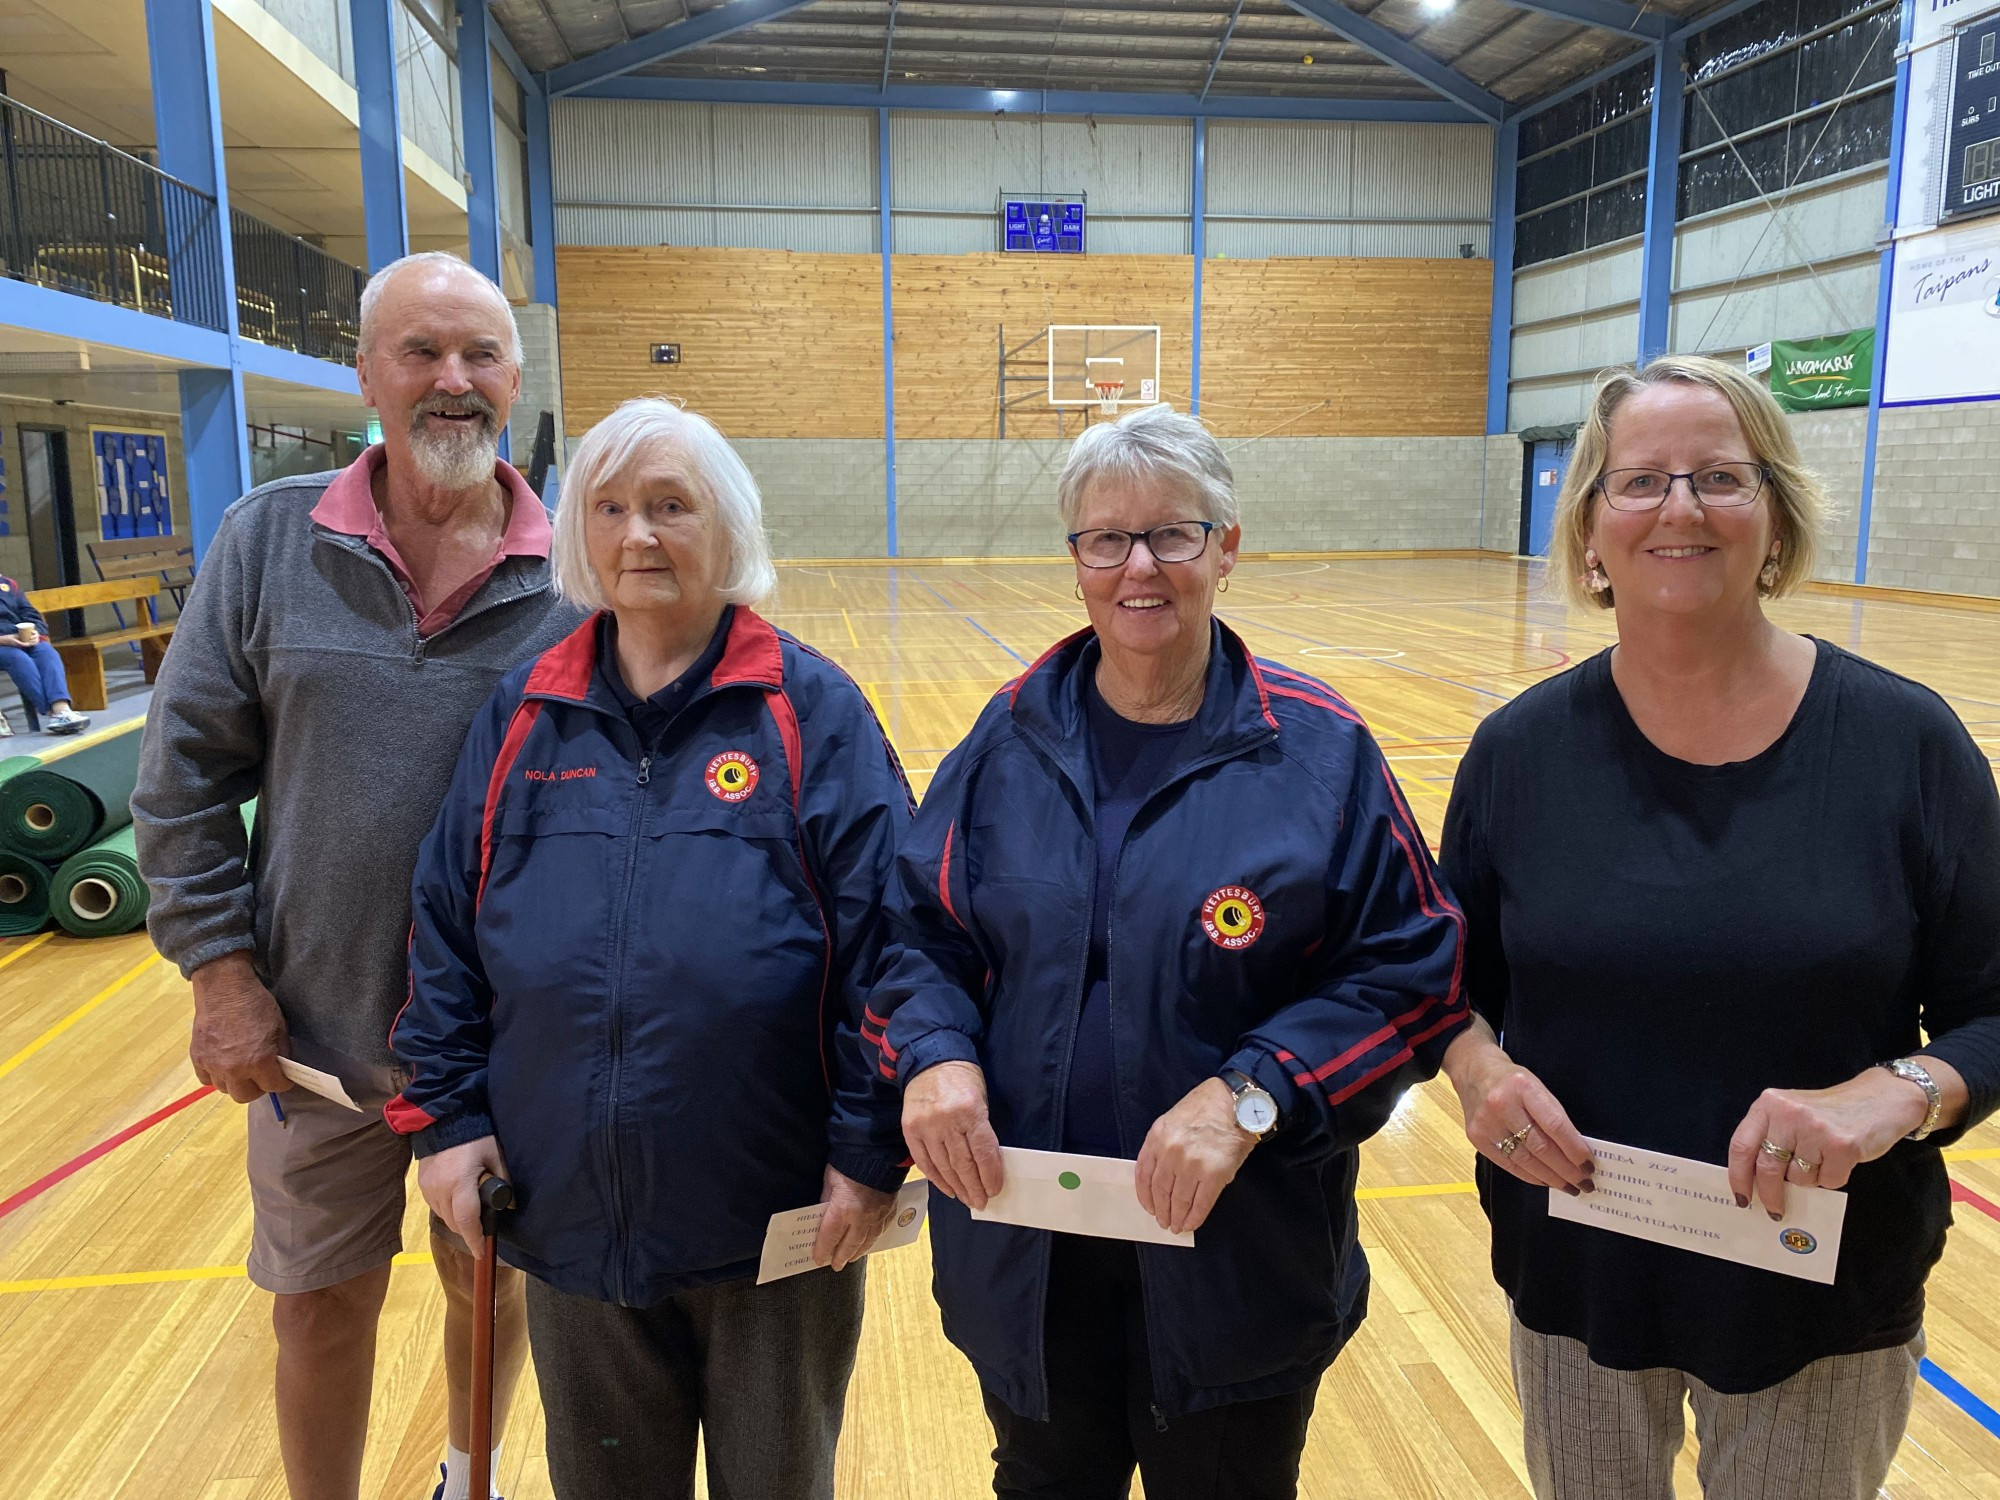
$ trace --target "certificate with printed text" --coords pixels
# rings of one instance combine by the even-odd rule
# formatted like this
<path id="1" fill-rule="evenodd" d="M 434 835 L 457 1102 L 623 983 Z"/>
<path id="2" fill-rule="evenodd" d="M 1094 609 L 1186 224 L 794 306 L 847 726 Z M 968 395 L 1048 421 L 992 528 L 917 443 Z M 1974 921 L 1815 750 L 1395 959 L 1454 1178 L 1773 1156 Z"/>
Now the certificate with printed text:
<path id="1" fill-rule="evenodd" d="M 1844 1192 L 1787 1184 L 1785 1214 L 1775 1223 L 1755 1196 L 1749 1208 L 1738 1208 L 1723 1166 L 1586 1137 L 1596 1163 L 1595 1192 L 1574 1198 L 1553 1189 L 1548 1192 L 1550 1216 L 1827 1285 L 1834 1282 L 1847 1197 Z"/>

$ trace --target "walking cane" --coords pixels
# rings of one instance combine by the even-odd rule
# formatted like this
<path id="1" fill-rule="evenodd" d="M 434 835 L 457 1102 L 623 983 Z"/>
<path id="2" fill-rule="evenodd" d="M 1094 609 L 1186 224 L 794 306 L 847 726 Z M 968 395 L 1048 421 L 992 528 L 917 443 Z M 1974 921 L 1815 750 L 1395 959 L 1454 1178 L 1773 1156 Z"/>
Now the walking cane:
<path id="1" fill-rule="evenodd" d="M 496 1216 L 514 1206 L 514 1194 L 510 1184 L 499 1177 L 487 1176 L 479 1185 L 480 1242 L 477 1247 L 474 1280 L 474 1322 L 472 1332 L 471 1428 L 469 1462 L 470 1494 L 477 1500 L 486 1500 L 491 1493 L 491 1460 L 493 1425 L 494 1338 L 496 1314 Z"/>

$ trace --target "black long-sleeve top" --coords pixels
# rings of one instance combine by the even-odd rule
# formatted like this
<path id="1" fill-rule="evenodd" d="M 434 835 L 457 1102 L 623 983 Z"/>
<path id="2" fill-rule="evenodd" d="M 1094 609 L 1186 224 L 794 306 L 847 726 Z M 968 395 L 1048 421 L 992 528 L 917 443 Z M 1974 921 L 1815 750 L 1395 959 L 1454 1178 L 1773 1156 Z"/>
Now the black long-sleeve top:
<path id="1" fill-rule="evenodd" d="M 1898 1146 L 1852 1174 L 1836 1283 L 1817 1284 L 1549 1217 L 1543 1190 L 1479 1163 L 1495 1274 L 1527 1328 L 1584 1341 L 1596 1362 L 1617 1369 L 1676 1367 L 1727 1393 L 1764 1389 L 1819 1358 L 1906 1343 L 1921 1323 L 1925 1277 L 1942 1252 L 1951 1206 L 1940 1148 L 2000 1104 L 2000 800 L 1989 763 L 1948 706 L 1929 690 L 1820 640 L 1810 684 L 1789 728 L 1751 760 L 1711 768 L 1668 757 L 1641 734 L 1614 685 L 1607 651 L 1529 690 L 1479 726 L 1457 777 L 1444 829 L 1443 864 L 1467 916 L 1467 981 L 1472 1001 L 1516 1061 L 1540 1076 L 1585 1134 L 1722 1164 L 1735 1129 L 1763 1088 L 1828 1088 L 1883 1060 L 1923 1050 L 1964 1075 L 1971 1105 L 1959 1128 Z"/>

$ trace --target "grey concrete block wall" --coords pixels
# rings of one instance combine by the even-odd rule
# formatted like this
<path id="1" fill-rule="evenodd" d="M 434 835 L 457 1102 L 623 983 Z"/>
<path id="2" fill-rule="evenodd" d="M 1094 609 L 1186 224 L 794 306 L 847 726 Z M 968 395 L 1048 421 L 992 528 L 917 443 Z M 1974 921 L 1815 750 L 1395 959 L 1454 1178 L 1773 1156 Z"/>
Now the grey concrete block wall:
<path id="1" fill-rule="evenodd" d="M 1515 434 L 1490 435 L 1485 442 L 1480 538 L 1478 544 L 1482 549 L 1512 554 L 1518 552 L 1523 473 L 1523 445 Z"/>
<path id="2" fill-rule="evenodd" d="M 1788 419 L 1805 464 L 1821 479 L 1829 500 L 1822 550 L 1814 576 L 1824 581 L 1851 582 L 1853 578 L 1866 433 L 1866 406 L 1793 413 Z"/>
<path id="3" fill-rule="evenodd" d="M 1060 556 L 1063 550 L 1062 529 L 1056 506 L 1056 483 L 1071 443 L 1061 439 L 1027 440 L 923 440 L 898 443 L 897 474 L 899 553 L 911 557 L 1022 556 Z"/>
<path id="4" fill-rule="evenodd" d="M 1882 586 L 2000 596 L 2000 403 L 1883 410 L 1879 425 L 1867 581 Z"/>
<path id="5" fill-rule="evenodd" d="M 518 466 L 525 470 L 529 463 L 540 413 L 545 410 L 554 413 L 556 434 L 565 433 L 557 311 L 547 304 L 531 303 L 514 307 L 523 349 L 523 388 L 511 413 L 509 423 L 510 449 Z"/>
<path id="6" fill-rule="evenodd" d="M 733 445 L 758 481 L 772 554 L 779 559 L 885 557 L 887 542 L 884 444 L 878 439 L 737 439 Z"/>
<path id="7" fill-rule="evenodd" d="M 1484 438 L 1262 438 L 1225 446 L 1235 471 L 1244 524 L 1244 548 L 1251 551 L 1423 550 L 1471 548 L 1479 545 Z"/>

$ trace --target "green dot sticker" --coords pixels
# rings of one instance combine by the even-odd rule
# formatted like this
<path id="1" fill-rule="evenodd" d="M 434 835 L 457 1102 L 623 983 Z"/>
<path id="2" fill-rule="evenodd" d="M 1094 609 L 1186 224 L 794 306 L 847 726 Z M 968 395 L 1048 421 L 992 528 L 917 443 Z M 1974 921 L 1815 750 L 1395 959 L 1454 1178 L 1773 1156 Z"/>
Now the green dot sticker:
<path id="1" fill-rule="evenodd" d="M 1074 1171 L 1065 1171 L 1060 1173 L 1057 1180 L 1060 1186 L 1067 1190 L 1075 1190 L 1081 1187 L 1081 1178 Z"/>

